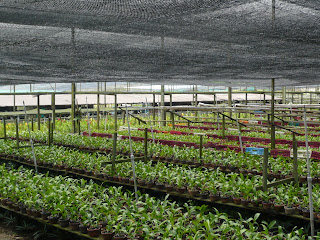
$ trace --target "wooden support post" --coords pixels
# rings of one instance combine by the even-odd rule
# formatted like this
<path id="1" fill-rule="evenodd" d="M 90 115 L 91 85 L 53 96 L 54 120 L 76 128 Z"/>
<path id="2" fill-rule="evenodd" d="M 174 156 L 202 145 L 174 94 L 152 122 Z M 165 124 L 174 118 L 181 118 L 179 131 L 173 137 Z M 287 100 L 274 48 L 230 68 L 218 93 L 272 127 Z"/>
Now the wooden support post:
<path id="1" fill-rule="evenodd" d="M 275 80 L 276 79 L 272 78 L 271 83 L 271 114 L 270 118 L 271 122 L 271 149 L 275 149 L 275 133 L 274 116 L 274 112 L 275 96 Z"/>
<path id="2" fill-rule="evenodd" d="M 17 116 L 15 120 L 16 128 L 16 146 L 19 151 L 19 124 Z"/>
<path id="3" fill-rule="evenodd" d="M 115 172 L 115 162 L 116 156 L 117 140 L 117 132 L 114 132 L 113 137 L 113 142 L 112 157 L 112 173 L 114 176 Z"/>
<path id="4" fill-rule="evenodd" d="M 100 94 L 97 94 L 97 128 L 99 131 L 100 125 Z M 99 92 L 99 87 L 98 90 Z"/>
<path id="5" fill-rule="evenodd" d="M 224 140 L 225 136 L 225 115 L 223 115 L 222 118 L 222 137 Z"/>
<path id="6" fill-rule="evenodd" d="M 200 135 L 200 139 L 199 152 L 199 160 L 201 161 L 202 160 L 203 150 L 203 135 Z"/>
<path id="7" fill-rule="evenodd" d="M 15 89 L 15 85 L 13 85 L 13 89 L 14 93 L 13 98 L 13 112 L 17 111 L 16 110 L 16 100 Z"/>
<path id="8" fill-rule="evenodd" d="M 268 170 L 268 156 L 269 158 L 268 148 L 264 148 L 264 152 L 263 165 L 263 191 L 267 191 L 267 186 Z"/>
<path id="9" fill-rule="evenodd" d="M 55 123 L 56 117 L 55 106 L 56 108 L 55 103 L 55 93 L 52 93 L 51 98 L 51 103 L 52 115 L 53 129 L 55 129 Z"/>
<path id="10" fill-rule="evenodd" d="M 228 87 L 228 107 L 231 108 L 232 104 L 232 88 L 230 87 Z M 232 117 L 232 113 L 231 109 L 229 109 L 230 113 L 229 111 L 229 116 Z"/>
<path id="11" fill-rule="evenodd" d="M 115 93 L 114 97 L 115 95 L 115 99 L 114 114 L 114 131 L 117 132 L 117 96 Z"/>
<path id="12" fill-rule="evenodd" d="M 248 95 L 249 94 L 245 93 L 245 105 L 247 105 L 248 101 Z M 245 114 L 245 118 L 247 118 L 247 111 Z"/>
<path id="13" fill-rule="evenodd" d="M 40 111 L 40 95 L 37 95 L 37 118 L 38 128 L 37 126 L 38 130 L 40 130 L 40 116 L 41 118 Z"/>
<path id="14" fill-rule="evenodd" d="M 148 160 L 148 128 L 145 128 L 144 144 L 144 162 L 146 163 Z"/>
<path id="15" fill-rule="evenodd" d="M 75 95 L 76 87 L 75 83 L 72 83 L 71 86 L 71 117 L 72 129 L 72 133 L 75 133 L 76 132 L 75 115 Z"/>
<path id="16" fill-rule="evenodd" d="M 48 121 L 48 146 L 51 146 L 51 120 L 49 116 Z"/>
<path id="17" fill-rule="evenodd" d="M 292 134 L 293 140 L 293 174 L 295 186 L 298 186 L 299 182 L 298 165 L 297 143 L 295 133 Z"/>
<path id="18" fill-rule="evenodd" d="M 286 104 L 286 87 L 283 87 L 282 90 L 282 104 Z"/>
<path id="19" fill-rule="evenodd" d="M 6 141 L 7 140 L 6 127 L 6 120 L 4 116 L 3 120 L 4 134 L 4 140 Z"/>
<path id="20" fill-rule="evenodd" d="M 174 127 L 175 123 L 174 116 L 173 112 L 170 112 L 171 120 L 172 124 L 172 128 L 175 129 L 175 125 Z"/>

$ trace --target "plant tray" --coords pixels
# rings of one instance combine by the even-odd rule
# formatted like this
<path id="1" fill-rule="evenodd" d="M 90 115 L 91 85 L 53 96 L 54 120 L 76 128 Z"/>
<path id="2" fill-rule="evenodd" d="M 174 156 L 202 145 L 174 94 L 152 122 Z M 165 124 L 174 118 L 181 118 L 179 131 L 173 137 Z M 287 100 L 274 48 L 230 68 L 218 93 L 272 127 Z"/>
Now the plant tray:
<path id="1" fill-rule="evenodd" d="M 297 150 L 297 155 L 298 159 L 305 159 L 307 158 L 307 151 L 305 150 Z M 293 149 L 291 149 L 290 152 L 290 157 L 293 157 Z M 312 152 L 313 151 L 309 151 L 309 155 L 308 157 L 311 158 Z"/>
<path id="2" fill-rule="evenodd" d="M 264 148 L 247 147 L 246 147 L 245 150 L 246 153 L 253 155 L 264 155 Z"/>

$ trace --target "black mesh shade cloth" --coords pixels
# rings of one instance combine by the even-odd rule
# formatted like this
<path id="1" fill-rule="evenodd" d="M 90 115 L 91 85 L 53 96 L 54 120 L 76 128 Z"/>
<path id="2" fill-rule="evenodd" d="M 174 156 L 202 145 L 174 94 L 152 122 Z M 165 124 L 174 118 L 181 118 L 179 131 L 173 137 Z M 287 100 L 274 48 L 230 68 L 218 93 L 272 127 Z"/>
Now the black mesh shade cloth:
<path id="1" fill-rule="evenodd" d="M 190 84 L 240 86 L 270 86 L 270 78 L 275 78 L 277 86 L 320 84 L 320 1 L 292 0 L 275 0 L 274 11 L 272 0 L 134 0 L 0 0 L 0 84 L 11 84 L 53 82 L 127 81 L 173 84 Z"/>

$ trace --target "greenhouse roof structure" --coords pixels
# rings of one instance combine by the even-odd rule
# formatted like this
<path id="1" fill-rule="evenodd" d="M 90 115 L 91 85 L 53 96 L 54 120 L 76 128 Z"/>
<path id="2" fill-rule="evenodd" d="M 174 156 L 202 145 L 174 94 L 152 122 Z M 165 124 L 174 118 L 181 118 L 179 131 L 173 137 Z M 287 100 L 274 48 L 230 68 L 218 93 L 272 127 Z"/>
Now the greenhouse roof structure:
<path id="1" fill-rule="evenodd" d="M 236 86 L 270 86 L 270 78 L 275 78 L 277 86 L 303 85 L 318 84 L 320 74 L 320 1 L 294 0 L 129 0 L 7 0 L 0 3 L 0 85 L 11 84 L 54 82 L 126 81 L 131 81 L 170 84 L 191 84 Z"/>

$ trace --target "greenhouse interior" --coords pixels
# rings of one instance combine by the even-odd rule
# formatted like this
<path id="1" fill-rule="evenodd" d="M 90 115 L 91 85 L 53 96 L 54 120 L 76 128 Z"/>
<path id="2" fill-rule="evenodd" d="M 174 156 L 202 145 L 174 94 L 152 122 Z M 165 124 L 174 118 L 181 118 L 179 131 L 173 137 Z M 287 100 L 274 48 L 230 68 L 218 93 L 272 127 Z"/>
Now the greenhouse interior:
<path id="1" fill-rule="evenodd" d="M 7 0 L 0 3 L 0 239 L 13 240 L 77 240 L 94 239 L 117 240 L 211 240 L 266 239 L 281 240 L 320 239 L 320 2 L 301 0 L 105 0 Z"/>

